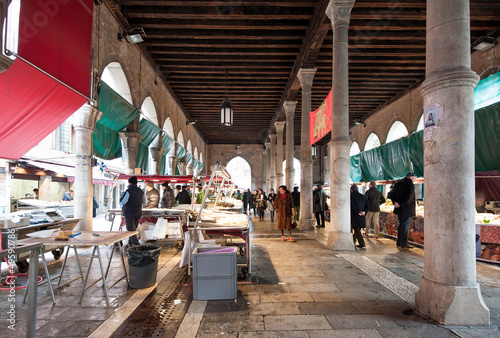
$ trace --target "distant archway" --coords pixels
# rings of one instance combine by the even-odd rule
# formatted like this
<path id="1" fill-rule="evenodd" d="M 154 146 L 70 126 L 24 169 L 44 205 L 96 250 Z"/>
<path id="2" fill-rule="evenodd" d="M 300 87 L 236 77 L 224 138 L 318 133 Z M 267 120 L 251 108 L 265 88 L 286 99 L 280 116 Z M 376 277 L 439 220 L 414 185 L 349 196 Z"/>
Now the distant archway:
<path id="1" fill-rule="evenodd" d="M 151 97 L 147 97 L 144 101 L 141 107 L 141 110 L 145 116 L 140 119 L 147 118 L 151 122 L 157 126 L 158 126 L 158 121 L 156 109 L 153 101 Z M 153 159 L 151 155 L 151 151 L 149 151 L 148 161 L 148 174 L 153 172 L 152 168 L 153 164 Z M 159 133 L 150 145 L 149 148 L 154 147 L 160 147 Z"/>
<path id="2" fill-rule="evenodd" d="M 371 133 L 368 137 L 366 142 L 365 144 L 364 151 L 370 150 L 376 148 L 380 146 L 380 141 L 378 137 L 375 133 Z"/>
<path id="3" fill-rule="evenodd" d="M 395 121 L 391 127 L 389 131 L 386 139 L 386 143 L 388 143 L 399 139 L 403 137 L 408 135 L 408 131 L 404 124 L 403 123 L 399 121 Z"/>
<path id="4" fill-rule="evenodd" d="M 294 158 L 293 160 L 294 172 L 293 186 L 291 187 L 286 187 L 291 191 L 292 191 L 294 186 L 296 186 L 300 187 L 301 177 L 302 176 L 301 169 L 300 161 L 298 159 Z M 286 160 L 284 160 L 283 163 L 283 177 L 286 178 L 286 166 L 287 168 Z"/>
<path id="5" fill-rule="evenodd" d="M 239 187 L 237 188 L 241 191 L 244 189 L 251 189 L 251 169 L 249 164 L 243 157 L 237 156 L 230 160 L 226 165 L 226 169 L 231 176 L 233 183 Z M 201 160 L 201 153 L 200 158 Z"/>
<path id="6" fill-rule="evenodd" d="M 423 113 L 420 119 L 416 130 L 417 132 L 424 129 L 424 115 Z"/>

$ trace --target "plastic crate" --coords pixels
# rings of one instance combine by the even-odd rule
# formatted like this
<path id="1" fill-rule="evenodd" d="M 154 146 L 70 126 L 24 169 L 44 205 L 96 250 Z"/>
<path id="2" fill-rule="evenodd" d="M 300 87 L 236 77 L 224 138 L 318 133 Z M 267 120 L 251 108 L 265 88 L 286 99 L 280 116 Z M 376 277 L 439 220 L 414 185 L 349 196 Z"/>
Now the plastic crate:
<path id="1" fill-rule="evenodd" d="M 195 300 L 210 300 L 233 299 L 237 298 L 237 277 L 236 254 L 236 248 L 226 248 L 231 250 L 231 252 L 203 253 L 203 252 L 216 250 L 219 248 L 197 248 L 193 253 L 193 296 Z"/>

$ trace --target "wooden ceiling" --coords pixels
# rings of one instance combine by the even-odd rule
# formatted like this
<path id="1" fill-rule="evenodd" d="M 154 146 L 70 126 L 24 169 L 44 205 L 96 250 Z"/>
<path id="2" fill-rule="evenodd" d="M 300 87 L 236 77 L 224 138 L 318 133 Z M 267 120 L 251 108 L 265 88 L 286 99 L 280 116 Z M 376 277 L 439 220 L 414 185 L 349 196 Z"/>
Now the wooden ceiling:
<path id="1" fill-rule="evenodd" d="M 231 1 L 190 1 L 108 0 L 107 4 L 113 9 L 126 28 L 143 28 L 147 35 L 141 47 L 158 67 L 179 103 L 209 144 L 262 144 L 273 130 L 275 121 L 284 120 L 283 101 L 298 101 L 295 118 L 295 143 L 300 145 L 301 93 L 297 73 L 300 68 L 317 68 L 312 90 L 312 110 L 317 109 L 330 90 L 332 70 L 332 37 L 331 24 L 325 13 L 329 0 L 256 1 L 243 0 Z M 362 120 L 405 93 L 425 78 L 425 43 L 426 9 L 425 0 L 357 0 L 351 15 L 349 39 L 349 54 L 350 124 L 356 119 Z M 496 0 L 471 0 L 471 43 L 484 36 L 498 37 L 500 25 L 500 2 Z M 234 107 L 234 127 L 230 130 L 220 130 L 220 107 L 226 92 Z"/>

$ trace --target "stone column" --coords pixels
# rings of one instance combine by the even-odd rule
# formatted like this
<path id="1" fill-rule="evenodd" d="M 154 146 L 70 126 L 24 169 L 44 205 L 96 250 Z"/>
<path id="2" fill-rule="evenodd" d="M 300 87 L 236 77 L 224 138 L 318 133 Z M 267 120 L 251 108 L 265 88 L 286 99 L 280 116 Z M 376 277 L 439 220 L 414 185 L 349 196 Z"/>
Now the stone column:
<path id="1" fill-rule="evenodd" d="M 262 184 L 261 186 L 263 190 L 267 193 L 269 192 L 267 189 L 266 182 L 267 168 L 266 164 L 267 160 L 267 150 L 265 149 L 263 149 L 262 156 Z"/>
<path id="2" fill-rule="evenodd" d="M 179 170 L 181 175 L 186 175 L 186 171 L 187 163 L 183 161 L 178 161 L 177 166 L 178 164 Z"/>
<path id="3" fill-rule="evenodd" d="M 302 92 L 301 133 L 301 163 L 302 175 L 300 187 L 301 206 L 300 211 L 300 227 L 305 230 L 314 228 L 313 207 L 313 189 L 313 163 L 310 142 L 309 132 L 310 128 L 309 123 L 309 113 L 311 110 L 311 89 L 316 69 L 299 69 L 298 78 L 301 84 Z"/>
<path id="4" fill-rule="evenodd" d="M 74 202 L 74 218 L 82 218 L 76 228 L 79 231 L 83 230 L 92 231 L 92 216 L 93 188 L 91 160 L 92 150 L 92 137 L 96 123 L 103 114 L 95 107 L 85 104 L 73 115 L 74 127 L 75 131 L 74 135 L 76 160 L 75 167 Z"/>
<path id="5" fill-rule="evenodd" d="M 482 298 L 479 285 L 476 280 L 475 237 L 475 188 L 474 143 L 474 101 L 473 92 L 479 78 L 471 69 L 470 38 L 470 23 L 469 0 L 427 0 L 426 78 L 421 87 L 424 103 L 424 114 L 430 105 L 438 106 L 435 111 L 436 126 L 424 128 L 424 139 L 425 200 L 426 204 L 425 227 L 426 238 L 424 262 L 424 272 L 415 301 L 417 310 L 443 325 L 490 325 L 489 311 Z M 454 203 L 448 203 L 442 196 L 453 196 Z"/>
<path id="6" fill-rule="evenodd" d="M 50 185 L 51 187 L 52 177 L 50 176 L 40 176 L 39 181 L 38 190 L 39 188 L 39 195 L 38 199 L 40 200 L 47 201 L 51 201 L 51 192 Z"/>
<path id="7" fill-rule="evenodd" d="M 275 122 L 275 127 L 277 132 L 276 145 L 276 188 L 284 184 L 283 163 L 283 134 L 285 123 L 284 121 Z M 287 188 L 290 189 L 290 187 Z"/>
<path id="8" fill-rule="evenodd" d="M 294 178 L 294 172 L 295 174 L 294 165 L 294 118 L 297 101 L 285 101 L 284 106 L 286 117 L 286 148 L 285 156 L 286 160 L 285 177 L 285 183 L 288 188 L 291 192 L 293 190 Z"/>
<path id="9" fill-rule="evenodd" d="M 158 146 L 154 146 L 156 147 L 150 147 L 150 152 L 152 159 L 151 163 L 150 174 L 155 175 L 159 173 L 160 161 L 161 163 L 162 148 Z"/>
<path id="10" fill-rule="evenodd" d="M 269 192 L 271 188 L 272 188 L 270 179 L 271 171 L 271 144 L 270 142 L 266 142 L 265 144 L 266 150 L 266 161 L 264 164 L 266 167 L 266 178 L 265 176 L 266 182 L 266 192 Z"/>
<path id="11" fill-rule="evenodd" d="M 350 146 L 351 142 L 349 138 L 349 116 L 348 67 L 348 27 L 350 19 L 350 14 L 354 4 L 354 0 L 331 0 L 326 11 L 332 23 L 333 33 L 333 52 L 332 85 L 333 92 L 332 99 L 332 137 L 329 144 L 330 152 L 331 220 L 327 247 L 336 250 L 354 250 L 354 246 L 351 232 L 350 217 Z"/>
<path id="12" fill-rule="evenodd" d="M 130 131 L 122 131 L 124 132 L 119 132 L 119 136 L 122 142 L 122 144 L 125 150 L 124 152 L 125 160 L 125 173 L 130 175 L 134 173 L 134 169 L 137 165 L 137 154 L 139 143 L 141 136 L 138 132 Z"/>
<path id="13" fill-rule="evenodd" d="M 277 193 L 276 178 L 276 138 L 277 134 L 270 134 L 271 145 L 270 168 L 271 172 L 270 173 L 270 184 L 271 184 L 270 188 L 273 188 Z"/>
<path id="14" fill-rule="evenodd" d="M 167 154 L 168 170 L 168 175 L 175 175 L 175 166 L 177 162 L 177 157 L 175 156 L 168 156 Z"/>

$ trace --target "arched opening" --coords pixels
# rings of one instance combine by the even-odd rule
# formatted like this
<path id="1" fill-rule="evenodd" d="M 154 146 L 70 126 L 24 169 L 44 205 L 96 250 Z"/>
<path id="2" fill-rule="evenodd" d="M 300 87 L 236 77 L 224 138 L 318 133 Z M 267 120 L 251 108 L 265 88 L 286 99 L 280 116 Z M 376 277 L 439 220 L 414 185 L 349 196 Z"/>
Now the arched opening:
<path id="1" fill-rule="evenodd" d="M 424 115 L 423 113 L 420 119 L 416 130 L 417 132 L 424 129 Z"/>
<path id="2" fill-rule="evenodd" d="M 358 143 L 354 141 L 351 146 L 350 149 L 350 156 L 353 156 L 359 154 L 361 152 Z"/>
<path id="3" fill-rule="evenodd" d="M 292 191 L 294 186 L 296 186 L 300 187 L 300 183 L 302 175 L 300 162 L 298 159 L 294 158 L 293 160 L 294 172 L 293 186 L 291 187 L 286 187 L 291 191 Z M 286 160 L 284 160 L 283 163 L 283 174 L 286 179 L 286 166 L 287 168 Z"/>
<path id="4" fill-rule="evenodd" d="M 107 65 L 103 71 L 101 78 L 106 84 L 123 97 L 127 101 L 132 104 L 132 98 L 129 87 L 127 79 L 121 65 L 117 62 L 112 62 Z"/>
<path id="5" fill-rule="evenodd" d="M 160 168 L 161 166 L 161 173 L 170 175 L 174 174 L 174 170 L 170 167 L 170 158 L 175 156 L 175 145 L 172 140 L 175 140 L 175 135 L 172 123 L 170 118 L 167 118 L 163 124 L 162 135 L 162 144 L 164 141 L 165 145 L 170 147 L 167 152 L 164 148 L 163 150 L 167 153 L 163 153 Z M 172 144 L 167 143 L 167 138 L 171 139 Z"/>
<path id="6" fill-rule="evenodd" d="M 364 151 L 370 150 L 380 146 L 380 141 L 378 137 L 375 133 L 371 133 L 368 137 L 366 142 L 365 144 Z"/>
<path id="7" fill-rule="evenodd" d="M 408 135 L 408 131 L 404 124 L 399 121 L 395 121 L 397 122 L 394 122 L 389 131 L 387 136 L 386 143 L 388 143 L 396 140 Z"/>
<path id="8" fill-rule="evenodd" d="M 199 159 L 198 148 L 195 146 L 193 154 L 193 158 L 197 160 Z M 198 176 L 199 171 L 198 167 L 198 163 L 197 162 L 195 167 L 194 165 L 193 175 Z"/>
<path id="9" fill-rule="evenodd" d="M 193 155 L 191 142 L 189 139 L 187 142 L 186 149 L 186 156 L 190 156 L 188 155 L 187 154 L 190 154 L 191 156 L 191 158 L 186 157 L 186 164 L 189 168 L 192 163 L 192 159 L 193 159 L 192 155 Z M 191 171 L 189 174 L 193 174 Z"/>
<path id="10" fill-rule="evenodd" d="M 183 134 L 181 129 L 178 134 L 177 139 L 178 146 L 180 146 L 184 148 L 185 149 Z M 176 167 L 178 168 L 173 169 L 176 171 L 173 173 L 178 174 L 182 174 L 182 171 L 181 171 L 179 166 Z M 178 158 L 177 161 L 178 164 L 179 162 L 182 158 Z"/>
<path id="11" fill-rule="evenodd" d="M 203 163 L 203 155 L 201 151 L 200 150 L 199 157 L 199 162 L 202 163 Z M 199 171 L 201 172 L 203 169 L 203 168 Z"/>
<path id="12" fill-rule="evenodd" d="M 251 189 L 251 169 L 249 164 L 243 157 L 237 156 L 230 160 L 226 165 L 226 169 L 231 176 L 231 178 L 234 184 L 237 185 L 239 190 L 247 189 Z M 201 153 L 200 156 L 201 159 Z"/>
<path id="13" fill-rule="evenodd" d="M 146 118 L 151 122 L 157 126 L 158 126 L 158 121 L 156 109 L 153 101 L 151 97 L 147 97 L 144 101 L 141 107 L 141 110 L 145 117 L 141 116 L 141 119 Z M 153 169 L 154 162 L 151 154 L 153 153 L 149 149 L 148 162 L 148 173 L 153 173 L 158 171 Z M 149 148 L 154 147 L 160 147 L 159 134 L 158 134 L 149 146 Z"/>

